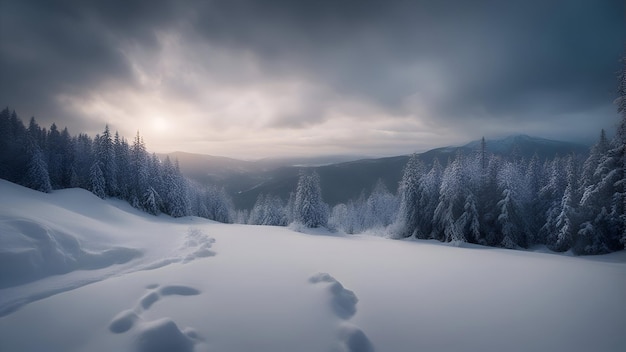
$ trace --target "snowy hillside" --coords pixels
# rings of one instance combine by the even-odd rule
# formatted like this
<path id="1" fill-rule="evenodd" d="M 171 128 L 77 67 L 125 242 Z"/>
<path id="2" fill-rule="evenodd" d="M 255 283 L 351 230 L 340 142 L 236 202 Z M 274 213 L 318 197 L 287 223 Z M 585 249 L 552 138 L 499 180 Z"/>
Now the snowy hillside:
<path id="1" fill-rule="evenodd" d="M 101 200 L 85 190 L 69 189 L 43 194 L 0 179 L 0 351 L 134 351 L 141 352 L 232 351 L 360 351 L 623 351 L 626 344 L 626 251 L 600 256 L 573 257 L 548 253 L 515 251 L 469 245 L 459 248 L 432 241 L 396 241 L 368 236 L 341 236 L 320 231 L 304 234 L 283 227 L 227 225 L 192 217 L 173 219 L 164 215 L 157 217 L 142 213 L 119 200 Z"/>

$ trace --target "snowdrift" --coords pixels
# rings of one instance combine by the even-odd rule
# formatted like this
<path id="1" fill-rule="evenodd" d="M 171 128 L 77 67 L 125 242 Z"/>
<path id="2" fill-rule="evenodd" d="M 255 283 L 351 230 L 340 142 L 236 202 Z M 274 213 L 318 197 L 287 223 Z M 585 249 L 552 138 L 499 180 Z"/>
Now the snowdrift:
<path id="1" fill-rule="evenodd" d="M 134 210 L 122 202 L 99 199 L 82 190 L 63 190 L 44 195 L 0 180 L 0 259 L 2 266 L 0 297 L 0 351 L 117 351 L 151 352 L 248 351 L 346 351 L 350 352 L 401 351 L 623 351 L 626 341 L 626 253 L 582 258 L 535 252 L 514 251 L 476 246 L 456 247 L 430 241 L 395 241 L 369 236 L 344 236 L 316 231 L 306 234 L 279 227 L 220 224 L 196 218 L 153 217 Z"/>

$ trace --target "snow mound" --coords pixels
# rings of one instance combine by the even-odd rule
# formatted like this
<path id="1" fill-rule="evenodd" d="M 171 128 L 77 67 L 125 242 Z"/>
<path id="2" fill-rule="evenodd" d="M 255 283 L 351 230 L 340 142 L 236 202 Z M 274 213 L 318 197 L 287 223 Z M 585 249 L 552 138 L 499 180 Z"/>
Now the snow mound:
<path id="1" fill-rule="evenodd" d="M 116 276 L 138 271 L 157 269 L 175 263 L 187 263 L 217 254 L 211 248 L 215 240 L 204 232 L 199 226 L 213 223 L 206 220 L 190 217 L 176 219 L 163 215 L 158 217 L 144 213 L 117 199 L 101 199 L 83 189 L 72 189 L 58 190 L 48 194 L 35 191 L 0 179 L 0 318 L 31 302 Z"/>
<path id="2" fill-rule="evenodd" d="M 76 237 L 71 234 L 28 219 L 14 219 L 4 216 L 0 216 L 0 269 L 0 289 L 31 282 L 46 276 L 64 274 L 76 270 L 93 270 L 124 263 L 141 256 L 142 252 L 132 248 L 118 247 L 96 250 L 89 250 L 83 247 Z"/>

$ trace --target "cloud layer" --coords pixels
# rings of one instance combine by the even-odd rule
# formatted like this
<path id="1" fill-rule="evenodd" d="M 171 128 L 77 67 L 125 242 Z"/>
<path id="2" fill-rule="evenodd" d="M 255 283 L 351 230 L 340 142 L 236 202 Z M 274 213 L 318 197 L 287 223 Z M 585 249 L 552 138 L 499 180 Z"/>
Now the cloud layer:
<path id="1" fill-rule="evenodd" d="M 562 139 L 590 139 L 615 123 L 615 76 L 626 41 L 625 11 L 623 1 L 461 1 L 286 1 L 221 0 L 207 1 L 3 1 L 0 7 L 0 98 L 22 115 L 34 115 L 43 124 L 54 122 L 75 132 L 97 133 L 107 123 L 128 137 L 140 130 L 151 148 L 161 151 L 181 150 L 250 158 L 274 155 L 330 154 L 394 155 L 477 138 L 521 132 Z"/>

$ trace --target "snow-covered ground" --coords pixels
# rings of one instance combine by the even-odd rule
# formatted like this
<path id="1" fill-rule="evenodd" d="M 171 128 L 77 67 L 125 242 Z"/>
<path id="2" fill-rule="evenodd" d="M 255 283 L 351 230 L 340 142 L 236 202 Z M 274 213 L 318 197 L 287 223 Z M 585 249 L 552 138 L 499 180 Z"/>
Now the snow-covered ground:
<path id="1" fill-rule="evenodd" d="M 339 236 L 315 230 L 305 235 L 286 228 L 220 224 L 192 217 L 176 219 L 146 215 L 117 200 L 101 200 L 83 190 L 73 189 L 43 194 L 0 180 L 0 351 L 136 351 L 141 352 L 194 351 L 512 351 L 626 351 L 626 252 L 594 257 L 575 257 L 546 253 L 505 250 L 475 246 L 455 247 L 428 241 L 394 241 L 371 236 Z"/>

